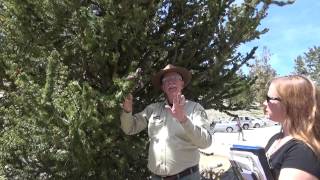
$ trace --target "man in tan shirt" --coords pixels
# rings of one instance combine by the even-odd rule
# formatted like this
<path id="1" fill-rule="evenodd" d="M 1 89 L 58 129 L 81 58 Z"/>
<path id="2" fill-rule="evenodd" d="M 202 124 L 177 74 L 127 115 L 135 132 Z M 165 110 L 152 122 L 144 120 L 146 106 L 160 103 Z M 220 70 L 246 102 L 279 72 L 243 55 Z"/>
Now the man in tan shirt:
<path id="1" fill-rule="evenodd" d="M 191 81 L 191 74 L 187 69 L 169 64 L 163 69 L 156 73 L 152 80 L 154 87 L 162 90 L 165 94 L 166 100 L 163 102 L 154 103 L 146 107 L 142 112 L 132 115 L 132 110 L 133 98 L 131 94 L 123 101 L 123 111 L 121 114 L 121 128 L 125 133 L 130 135 L 138 133 L 148 127 L 148 135 L 150 140 L 148 162 L 148 167 L 152 173 L 152 180 L 163 179 L 168 179 L 172 180 L 177 179 L 183 180 L 200 179 L 199 169 L 198 166 L 200 157 L 199 148 L 206 148 L 210 146 L 212 142 L 212 138 L 208 130 L 209 124 L 205 110 L 200 104 L 185 99 L 182 93 L 183 88 Z"/>

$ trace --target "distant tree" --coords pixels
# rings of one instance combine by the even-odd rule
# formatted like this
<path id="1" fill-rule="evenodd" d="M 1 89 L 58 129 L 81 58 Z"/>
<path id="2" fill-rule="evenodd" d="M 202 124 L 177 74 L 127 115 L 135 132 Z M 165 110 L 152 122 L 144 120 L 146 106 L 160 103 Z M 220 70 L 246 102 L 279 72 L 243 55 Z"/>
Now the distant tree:
<path id="1" fill-rule="evenodd" d="M 0 6 L 0 88 L 4 93 L 4 97 L 0 99 L 0 174 L 8 179 L 145 179 L 150 174 L 146 169 L 146 147 L 148 143 L 145 132 L 136 136 L 125 136 L 120 129 L 119 117 L 121 110 L 120 104 L 128 93 L 132 92 L 135 98 L 134 111 L 140 111 L 148 104 L 164 97 L 153 89 L 150 80 L 151 75 L 169 63 L 182 66 L 192 70 L 193 82 L 184 90 L 187 98 L 198 101 L 206 107 L 224 111 L 243 108 L 243 104 L 228 102 L 227 100 L 248 89 L 251 79 L 246 76 L 238 76 L 237 71 L 253 57 L 256 47 L 244 55 L 236 52 L 237 46 L 255 39 L 265 33 L 268 29 L 256 30 L 261 20 L 265 18 L 269 5 L 277 1 L 247 0 L 238 5 L 233 1 L 201 0 L 197 1 L 187 0 L 139 0 L 135 1 L 125 0 L 114 1 L 110 0 L 2 0 Z"/>
<path id="2" fill-rule="evenodd" d="M 312 48 L 310 48 L 308 52 L 304 53 L 304 56 L 298 56 L 295 60 L 295 72 L 298 74 L 300 74 L 308 76 L 313 80 L 317 82 L 317 84 L 320 84 L 320 47 L 315 46 Z"/>
<path id="3" fill-rule="evenodd" d="M 256 57 L 253 65 L 250 69 L 250 73 L 249 73 L 252 78 L 256 78 L 255 82 L 251 87 L 251 96 L 255 97 L 254 98 L 254 101 L 259 103 L 262 104 L 265 99 L 265 97 L 267 93 L 267 86 L 266 86 L 269 81 L 276 76 L 276 72 L 271 66 L 269 63 L 270 62 L 271 54 L 267 47 L 263 47 L 263 50 L 261 56 Z"/>
<path id="4" fill-rule="evenodd" d="M 306 68 L 305 65 L 304 61 L 303 60 L 302 56 L 299 55 L 295 60 L 295 65 L 294 69 L 295 67 L 295 71 L 297 74 L 306 75 L 308 74 L 306 73 L 308 73 Z"/>

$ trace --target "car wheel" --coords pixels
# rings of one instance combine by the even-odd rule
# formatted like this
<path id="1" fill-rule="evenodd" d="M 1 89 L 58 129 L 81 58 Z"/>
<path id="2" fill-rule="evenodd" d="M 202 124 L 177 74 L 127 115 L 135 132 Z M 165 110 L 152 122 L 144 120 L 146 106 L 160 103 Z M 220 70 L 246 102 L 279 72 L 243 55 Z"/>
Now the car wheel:
<path id="1" fill-rule="evenodd" d="M 228 127 L 227 126 L 226 131 L 230 133 L 231 131 L 232 133 L 233 129 L 232 127 Z"/>
<path id="2" fill-rule="evenodd" d="M 249 129 L 249 125 L 248 124 L 244 124 L 243 127 L 243 129 Z"/>
<path id="3" fill-rule="evenodd" d="M 257 122 L 254 126 L 254 128 L 260 128 L 260 124 L 258 123 Z"/>

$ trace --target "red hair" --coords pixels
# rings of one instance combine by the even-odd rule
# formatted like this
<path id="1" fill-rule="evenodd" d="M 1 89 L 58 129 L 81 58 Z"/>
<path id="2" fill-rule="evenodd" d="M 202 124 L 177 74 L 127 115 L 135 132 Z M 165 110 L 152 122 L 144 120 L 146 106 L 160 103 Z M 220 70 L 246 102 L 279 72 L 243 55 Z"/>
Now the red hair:
<path id="1" fill-rule="evenodd" d="M 287 117 L 284 122 L 283 125 L 288 131 L 290 135 L 297 139 L 302 141 L 308 145 L 318 156 L 320 159 L 320 95 L 320 91 L 312 81 L 306 77 L 298 75 L 290 75 L 292 76 L 287 76 L 275 78 L 270 82 L 275 86 L 281 100 L 286 109 L 286 115 Z"/>

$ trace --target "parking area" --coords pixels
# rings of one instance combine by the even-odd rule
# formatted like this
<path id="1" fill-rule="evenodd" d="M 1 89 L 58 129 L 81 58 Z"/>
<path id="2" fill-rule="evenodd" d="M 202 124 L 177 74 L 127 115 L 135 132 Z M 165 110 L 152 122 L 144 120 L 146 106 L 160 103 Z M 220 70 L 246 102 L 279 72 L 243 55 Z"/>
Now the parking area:
<path id="1" fill-rule="evenodd" d="M 250 128 L 244 131 L 244 136 L 247 141 L 238 141 L 238 133 L 217 132 L 213 135 L 214 140 L 212 144 L 209 148 L 202 150 L 206 154 L 213 154 L 213 156 L 207 156 L 203 154 L 201 155 L 200 166 L 202 168 L 214 167 L 218 165 L 218 164 L 222 164 L 221 168 L 227 170 L 230 165 L 228 160 L 229 156 L 229 148 L 234 144 L 239 144 L 256 146 L 260 146 L 264 147 L 272 136 L 278 132 L 280 132 L 281 126 L 277 125 L 273 126 L 260 128 Z"/>

